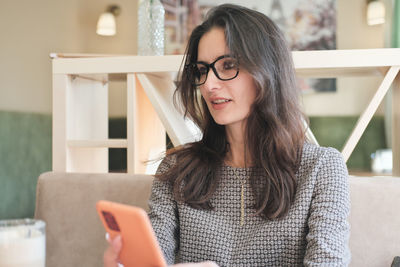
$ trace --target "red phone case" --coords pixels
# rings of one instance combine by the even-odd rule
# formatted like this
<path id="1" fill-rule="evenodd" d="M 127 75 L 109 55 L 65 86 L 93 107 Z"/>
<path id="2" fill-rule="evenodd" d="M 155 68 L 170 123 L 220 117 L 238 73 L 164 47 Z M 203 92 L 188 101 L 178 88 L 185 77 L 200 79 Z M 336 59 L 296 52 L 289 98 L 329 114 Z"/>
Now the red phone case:
<path id="1" fill-rule="evenodd" d="M 120 255 L 121 263 L 126 267 L 165 267 L 167 265 L 162 252 L 159 246 L 154 232 L 146 212 L 142 208 L 122 204 L 103 200 L 97 202 L 96 208 L 106 230 L 112 239 L 119 234 L 121 234 L 123 246 Z"/>

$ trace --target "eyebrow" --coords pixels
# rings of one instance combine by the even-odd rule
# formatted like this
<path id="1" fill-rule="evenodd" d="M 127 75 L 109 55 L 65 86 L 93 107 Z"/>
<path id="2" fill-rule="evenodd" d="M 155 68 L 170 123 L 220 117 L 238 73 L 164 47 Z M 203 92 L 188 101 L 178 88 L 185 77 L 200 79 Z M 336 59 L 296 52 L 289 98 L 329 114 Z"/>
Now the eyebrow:
<path id="1" fill-rule="evenodd" d="M 225 54 L 220 56 L 219 56 L 215 58 L 214 59 L 212 62 L 216 62 L 218 60 L 222 58 L 229 57 L 234 57 L 230 54 Z M 211 64 L 205 61 L 199 60 L 198 60 L 194 63 L 200 63 Z"/>

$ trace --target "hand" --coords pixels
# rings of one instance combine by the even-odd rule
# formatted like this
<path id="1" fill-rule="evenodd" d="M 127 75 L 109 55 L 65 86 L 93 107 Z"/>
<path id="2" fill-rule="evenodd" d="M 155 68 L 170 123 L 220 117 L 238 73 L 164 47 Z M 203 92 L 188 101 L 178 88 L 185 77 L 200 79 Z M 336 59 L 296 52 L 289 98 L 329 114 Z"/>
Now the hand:
<path id="1" fill-rule="evenodd" d="M 173 267 L 219 267 L 216 263 L 211 261 L 206 261 L 208 262 L 192 263 L 186 263 L 173 265 Z"/>
<path id="2" fill-rule="evenodd" d="M 120 235 L 116 236 L 112 241 L 106 234 L 106 238 L 109 244 L 109 245 L 105 252 L 104 253 L 103 257 L 104 267 L 117 267 L 119 262 L 119 255 L 122 248 L 122 242 L 121 237 Z"/>

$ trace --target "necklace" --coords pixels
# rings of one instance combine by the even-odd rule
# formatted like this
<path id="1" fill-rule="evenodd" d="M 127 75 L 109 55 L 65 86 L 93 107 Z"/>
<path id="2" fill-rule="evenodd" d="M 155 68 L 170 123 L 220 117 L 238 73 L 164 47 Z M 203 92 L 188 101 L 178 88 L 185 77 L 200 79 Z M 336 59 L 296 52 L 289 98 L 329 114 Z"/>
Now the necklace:
<path id="1" fill-rule="evenodd" d="M 238 170 L 235 170 L 235 174 L 236 178 L 240 180 L 241 186 L 241 206 L 240 208 L 241 212 L 240 219 L 240 226 L 242 226 L 244 225 L 245 217 L 245 205 L 244 192 L 245 178 L 243 179 L 242 180 L 238 174 Z"/>

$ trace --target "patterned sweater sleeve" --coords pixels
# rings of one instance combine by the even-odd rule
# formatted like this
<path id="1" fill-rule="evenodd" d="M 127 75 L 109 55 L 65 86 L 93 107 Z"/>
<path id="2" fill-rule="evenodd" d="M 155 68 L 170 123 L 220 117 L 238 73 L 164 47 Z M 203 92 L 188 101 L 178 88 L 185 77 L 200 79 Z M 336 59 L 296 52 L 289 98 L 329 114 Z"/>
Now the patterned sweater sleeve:
<path id="1" fill-rule="evenodd" d="M 348 172 L 344 161 L 340 153 L 336 149 L 328 148 L 322 157 L 319 163 L 320 164 L 315 184 L 310 210 L 310 216 L 308 222 L 309 231 L 306 238 L 307 242 L 306 252 L 304 262 L 304 266 L 348 266 L 350 259 L 350 253 L 348 245 L 349 233 L 349 228 L 348 217 L 350 209 L 350 203 L 348 179 Z"/>
<path id="2" fill-rule="evenodd" d="M 149 217 L 161 248 L 163 252 L 168 265 L 174 264 L 175 257 L 179 244 L 179 231 L 177 206 L 172 193 L 172 186 L 169 182 L 160 181 L 159 179 L 155 178 L 152 185 L 151 195 L 149 201 Z M 174 163 L 171 158 L 165 158 L 161 163 L 156 173 L 160 174 L 168 170 Z"/>

